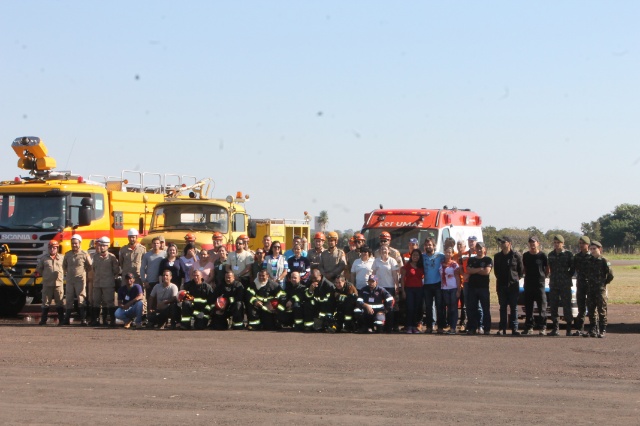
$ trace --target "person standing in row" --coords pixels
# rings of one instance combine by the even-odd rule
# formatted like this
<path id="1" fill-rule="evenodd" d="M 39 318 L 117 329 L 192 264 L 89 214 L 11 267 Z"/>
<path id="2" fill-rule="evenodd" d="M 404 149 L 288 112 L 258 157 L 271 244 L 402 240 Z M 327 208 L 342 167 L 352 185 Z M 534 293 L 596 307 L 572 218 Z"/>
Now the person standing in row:
<path id="1" fill-rule="evenodd" d="M 590 326 L 590 331 L 585 336 L 604 338 L 606 334 L 607 318 L 607 292 L 606 287 L 614 278 L 610 263 L 601 255 L 602 245 L 597 241 L 592 241 L 589 248 L 592 257 L 589 263 L 587 280 L 589 287 L 589 292 L 587 297 Z"/>
<path id="2" fill-rule="evenodd" d="M 528 241 L 529 247 L 529 251 L 523 254 L 524 278 L 524 296 L 525 316 L 524 335 L 530 335 L 534 326 L 534 301 L 537 305 L 540 312 L 540 335 L 546 335 L 547 307 L 547 301 L 545 289 L 545 280 L 549 273 L 548 260 L 546 254 L 540 251 L 539 242 L 537 236 L 531 236 Z"/>
<path id="3" fill-rule="evenodd" d="M 426 333 L 433 333 L 433 325 L 437 322 L 439 331 L 442 332 L 444 318 L 437 318 L 442 309 L 442 297 L 441 282 L 440 267 L 444 259 L 443 253 L 435 252 L 435 240 L 429 237 L 424 243 L 424 253 L 422 256 L 424 275 L 424 283 L 423 288 L 426 312 Z M 435 317 L 433 308 L 435 303 Z"/>
<path id="4" fill-rule="evenodd" d="M 566 335 L 571 336 L 572 320 L 572 312 L 571 297 L 572 279 L 574 272 L 573 254 L 569 251 L 564 249 L 564 239 L 562 235 L 555 235 L 553 241 L 555 249 L 548 254 L 548 258 L 550 274 L 549 290 L 549 299 L 552 327 L 551 336 L 559 336 L 559 321 L 558 308 L 561 302 L 563 309 L 563 315 L 566 322 Z"/>
<path id="5" fill-rule="evenodd" d="M 109 314 L 111 321 L 111 326 L 115 326 L 115 305 L 114 301 L 115 297 L 115 278 L 119 274 L 120 270 L 117 258 L 113 254 L 108 251 L 110 244 L 110 239 L 107 237 L 101 237 L 97 242 L 97 252 L 93 255 L 92 262 L 94 274 L 93 279 L 93 321 L 91 325 L 95 326 L 99 325 L 100 308 L 102 307 L 102 324 L 107 326 L 107 317 Z"/>
<path id="6" fill-rule="evenodd" d="M 78 303 L 78 309 L 80 317 L 80 326 L 87 326 L 86 313 L 86 287 L 88 275 L 92 269 L 91 258 L 88 253 L 81 249 L 82 236 L 74 234 L 71 239 L 71 244 L 72 250 L 65 253 L 63 260 L 63 270 L 66 276 L 66 312 L 63 324 L 68 325 L 70 322 L 70 318 L 73 308 L 74 299 L 77 297 Z"/>
<path id="7" fill-rule="evenodd" d="M 490 334 L 491 324 L 490 301 L 489 287 L 490 279 L 489 275 L 493 266 L 493 263 L 490 257 L 486 255 L 486 249 L 483 242 L 476 242 L 475 246 L 476 256 L 469 259 L 468 265 L 469 281 L 469 303 L 467 307 L 469 319 L 469 327 L 466 334 Z M 479 324 L 478 302 L 481 306 L 483 311 L 483 318 L 482 325 Z"/>
<path id="8" fill-rule="evenodd" d="M 586 235 L 579 238 L 579 247 L 580 251 L 574 256 L 574 266 L 576 274 L 576 295 L 578 311 L 578 315 L 575 319 L 574 324 L 575 330 L 573 334 L 575 336 L 582 335 L 584 332 L 584 328 L 586 309 L 588 288 L 588 283 L 587 279 L 588 273 L 588 267 L 592 258 L 589 250 L 590 240 Z"/>
<path id="9" fill-rule="evenodd" d="M 54 240 L 50 240 L 48 244 L 48 252 L 40 256 L 37 261 L 36 272 L 42 279 L 42 306 L 41 319 L 38 325 L 45 325 L 47 321 L 52 300 L 56 306 L 56 310 L 58 315 L 59 325 L 63 325 L 64 319 L 64 314 L 63 299 L 64 295 L 63 280 L 64 276 L 63 267 L 63 257 L 58 253 L 59 247 L 58 241 Z"/>
<path id="10" fill-rule="evenodd" d="M 497 239 L 501 246 L 501 251 L 494 255 L 494 273 L 497 281 L 496 288 L 499 304 L 500 319 L 499 326 L 498 335 L 506 335 L 507 324 L 508 322 L 513 335 L 520 335 L 518 328 L 518 319 L 517 302 L 519 294 L 519 281 L 524 273 L 524 269 L 522 257 L 519 252 L 513 250 L 511 238 L 504 236 Z M 509 322 L 507 316 L 507 307 L 509 307 L 510 315 Z"/>

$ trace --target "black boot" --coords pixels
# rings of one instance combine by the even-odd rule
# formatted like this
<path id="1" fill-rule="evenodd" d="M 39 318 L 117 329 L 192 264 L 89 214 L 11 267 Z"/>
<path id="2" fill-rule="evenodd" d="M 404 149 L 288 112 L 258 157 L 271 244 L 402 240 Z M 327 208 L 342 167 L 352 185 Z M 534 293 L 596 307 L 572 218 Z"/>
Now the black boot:
<path id="1" fill-rule="evenodd" d="M 90 324 L 89 325 L 93 327 L 98 326 L 99 326 L 99 320 L 100 308 L 92 307 L 91 309 L 92 315 L 92 319 Z"/>
<path id="2" fill-rule="evenodd" d="M 83 326 L 87 326 L 86 313 L 86 308 L 81 306 L 77 309 L 79 310 L 80 321 L 80 325 Z"/>
<path id="3" fill-rule="evenodd" d="M 71 309 L 67 309 L 65 313 L 65 315 L 63 325 L 70 325 L 70 320 L 72 312 L 72 310 Z"/>
<path id="4" fill-rule="evenodd" d="M 568 322 L 566 326 L 566 336 L 572 336 L 572 323 Z"/>
<path id="5" fill-rule="evenodd" d="M 57 307 L 56 310 L 58 318 L 58 326 L 62 326 L 64 325 L 65 317 L 64 313 L 65 311 L 63 307 Z"/>
<path id="6" fill-rule="evenodd" d="M 111 327 L 115 327 L 116 325 L 116 319 L 115 315 L 116 309 L 114 306 L 113 308 L 109 308 L 110 324 Z"/>
<path id="7" fill-rule="evenodd" d="M 104 307 L 106 308 L 102 308 L 102 325 L 104 326 L 108 326 L 108 320 L 107 322 L 108 314 L 108 308 Z"/>
<path id="8" fill-rule="evenodd" d="M 599 324 L 599 332 L 597 336 L 599 338 L 604 338 L 606 335 L 606 325 L 605 321 L 601 320 Z"/>
<path id="9" fill-rule="evenodd" d="M 42 307 L 41 314 L 41 321 L 40 319 L 39 325 L 46 325 L 48 317 L 49 309 L 51 308 L 47 307 Z"/>

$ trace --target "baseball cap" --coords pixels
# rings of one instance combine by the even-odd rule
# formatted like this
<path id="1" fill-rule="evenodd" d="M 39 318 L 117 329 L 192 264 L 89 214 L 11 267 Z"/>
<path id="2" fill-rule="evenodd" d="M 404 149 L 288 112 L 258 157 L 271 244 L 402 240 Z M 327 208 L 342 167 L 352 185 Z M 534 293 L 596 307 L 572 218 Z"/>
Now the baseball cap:
<path id="1" fill-rule="evenodd" d="M 468 239 L 470 241 L 476 241 L 478 240 L 476 236 L 469 236 Z"/>
<path id="2" fill-rule="evenodd" d="M 159 241 L 164 242 L 165 242 L 165 238 L 164 235 L 160 235 L 157 237 Z"/>
<path id="3" fill-rule="evenodd" d="M 368 279 L 367 281 L 377 281 L 377 277 L 375 275 L 371 274 Z"/>
<path id="4" fill-rule="evenodd" d="M 538 242 L 539 244 L 539 239 L 535 236 L 531 236 L 528 240 L 530 242 Z"/>
<path id="5" fill-rule="evenodd" d="M 497 237 L 496 239 L 497 241 L 502 243 L 503 242 L 507 242 L 512 243 L 512 241 L 510 237 L 506 236 L 501 236 L 503 237 Z"/>
<path id="6" fill-rule="evenodd" d="M 562 243 L 566 242 L 564 241 L 564 237 L 562 235 L 558 234 L 556 235 L 554 235 L 553 239 L 555 240 L 553 241 L 558 241 Z"/>
<path id="7" fill-rule="evenodd" d="M 409 243 L 414 244 L 419 244 L 419 242 L 417 238 L 411 238 L 409 241 Z"/>
<path id="8" fill-rule="evenodd" d="M 484 248 L 485 246 L 486 245 L 482 242 L 479 241 L 476 243 L 476 247 L 479 247 Z"/>
<path id="9" fill-rule="evenodd" d="M 128 273 L 125 275 L 125 279 L 133 279 L 135 278 L 133 274 L 132 273 Z"/>

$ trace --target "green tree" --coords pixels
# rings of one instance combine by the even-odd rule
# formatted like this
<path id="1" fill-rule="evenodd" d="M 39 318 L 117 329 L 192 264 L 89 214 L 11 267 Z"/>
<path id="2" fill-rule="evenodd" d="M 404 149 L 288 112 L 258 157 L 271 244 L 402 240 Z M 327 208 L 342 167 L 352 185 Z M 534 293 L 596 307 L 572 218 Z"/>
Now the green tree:
<path id="1" fill-rule="evenodd" d="M 586 222 L 582 223 L 581 228 L 582 233 L 591 239 L 591 240 L 602 241 L 601 227 L 600 223 L 597 219 L 596 221 Z"/>
<path id="2" fill-rule="evenodd" d="M 327 226 L 329 222 L 329 218 L 327 210 L 323 210 L 319 212 L 319 213 L 317 221 L 321 232 L 325 232 Z"/>
<path id="3" fill-rule="evenodd" d="M 602 238 L 602 243 L 608 247 L 619 247 L 624 248 L 629 247 L 634 250 L 639 241 L 640 233 L 640 205 L 626 204 L 622 204 L 615 207 L 612 213 L 606 214 L 598 219 L 600 226 Z"/>

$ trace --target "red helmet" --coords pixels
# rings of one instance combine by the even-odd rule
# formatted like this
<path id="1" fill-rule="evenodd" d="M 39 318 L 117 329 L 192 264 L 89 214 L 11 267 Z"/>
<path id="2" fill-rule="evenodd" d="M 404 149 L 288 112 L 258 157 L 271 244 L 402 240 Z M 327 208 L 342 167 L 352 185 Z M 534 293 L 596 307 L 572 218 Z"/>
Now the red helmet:
<path id="1" fill-rule="evenodd" d="M 212 238 L 214 240 L 221 240 L 223 239 L 223 235 L 219 232 L 217 232 L 217 231 L 213 233 Z"/>
<path id="2" fill-rule="evenodd" d="M 194 242 L 196 240 L 196 236 L 192 233 L 187 233 L 184 238 L 186 242 Z"/>
<path id="3" fill-rule="evenodd" d="M 185 301 L 184 300 L 188 294 L 189 293 L 185 290 L 181 290 L 178 294 L 177 298 L 179 302 Z"/>
<path id="4" fill-rule="evenodd" d="M 365 241 L 365 238 L 363 234 L 361 233 L 356 233 L 354 236 L 354 238 L 356 241 L 361 240 L 361 241 Z"/>
<path id="5" fill-rule="evenodd" d="M 389 232 L 383 231 L 380 235 L 379 239 L 384 239 L 391 240 L 391 236 Z"/>
<path id="6" fill-rule="evenodd" d="M 321 232 L 316 232 L 315 236 L 314 234 L 314 239 L 319 239 L 324 241 L 325 239 L 325 235 Z"/>
<path id="7" fill-rule="evenodd" d="M 277 299 L 272 299 L 270 302 L 271 305 L 274 310 L 278 308 L 279 303 Z"/>
<path id="8" fill-rule="evenodd" d="M 228 302 L 226 298 L 222 296 L 221 296 L 217 298 L 215 304 L 215 308 L 219 310 L 225 310 L 227 306 Z"/>
<path id="9" fill-rule="evenodd" d="M 59 242 L 56 240 L 50 240 L 48 244 L 48 246 L 52 247 L 53 246 L 57 247 L 59 246 Z"/>

